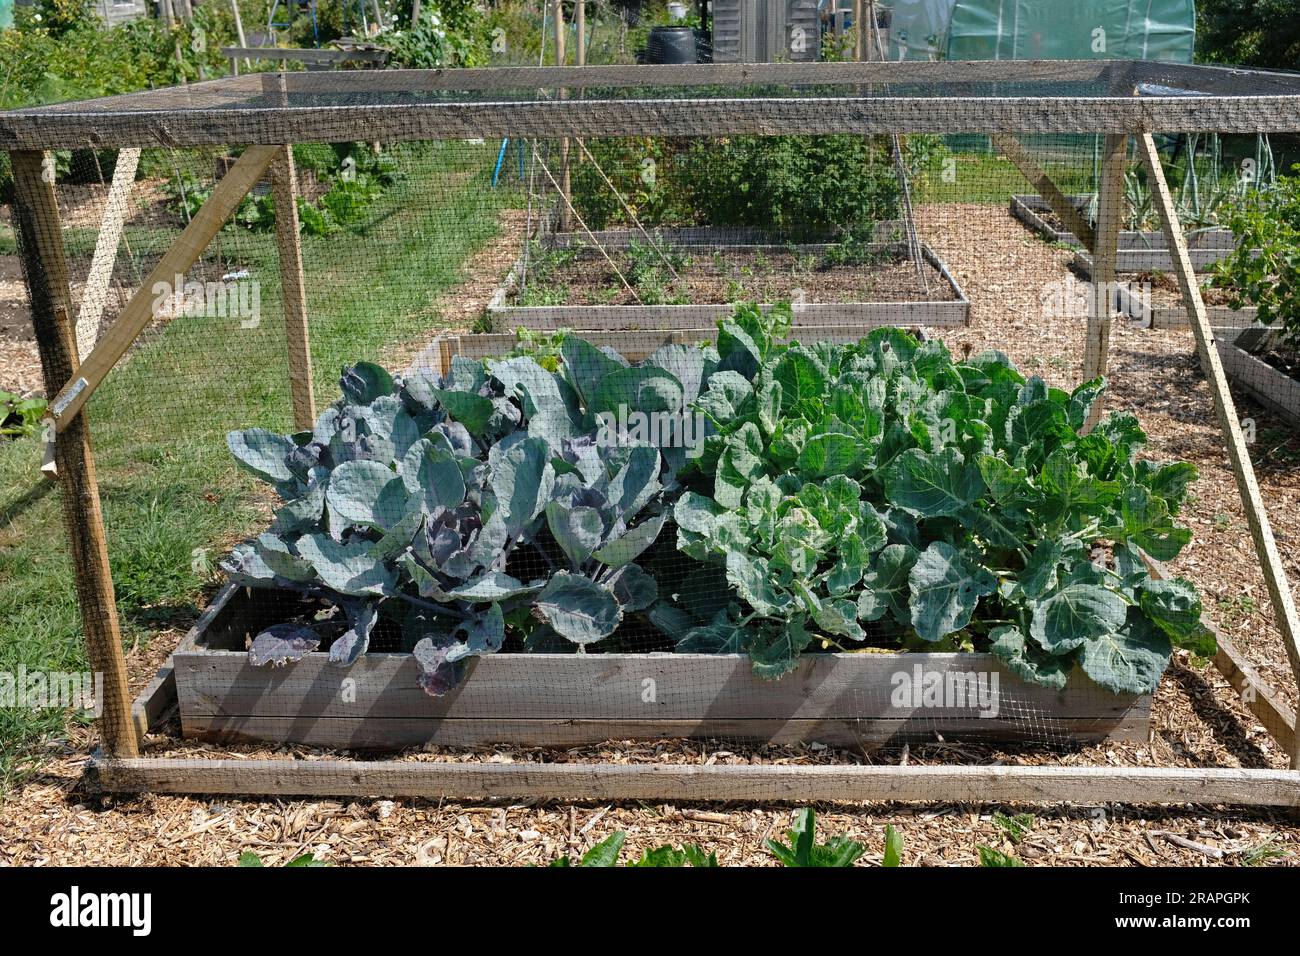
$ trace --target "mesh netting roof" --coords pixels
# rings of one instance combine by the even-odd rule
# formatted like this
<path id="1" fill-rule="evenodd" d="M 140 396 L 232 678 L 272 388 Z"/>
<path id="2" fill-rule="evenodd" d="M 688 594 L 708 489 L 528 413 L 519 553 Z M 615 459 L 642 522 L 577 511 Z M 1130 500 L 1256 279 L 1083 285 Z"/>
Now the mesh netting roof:
<path id="1" fill-rule="evenodd" d="M 268 73 L 0 114 L 0 144 L 12 148 L 96 145 L 190 145 L 225 142 L 267 143 L 385 136 L 388 140 L 486 135 L 687 135 L 729 133 L 1076 131 L 1080 132 L 1179 131 L 1264 132 L 1300 130 L 1300 74 L 1134 61 L 937 62 L 933 63 L 849 63 L 604 67 Z"/>

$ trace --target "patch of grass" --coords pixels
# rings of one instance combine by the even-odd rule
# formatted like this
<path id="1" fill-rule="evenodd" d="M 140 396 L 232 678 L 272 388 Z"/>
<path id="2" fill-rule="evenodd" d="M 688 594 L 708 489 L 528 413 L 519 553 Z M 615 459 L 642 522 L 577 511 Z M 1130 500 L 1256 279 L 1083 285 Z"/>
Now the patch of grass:
<path id="1" fill-rule="evenodd" d="M 145 337 L 134 353 L 110 375 L 88 405 L 124 644 L 146 644 L 160 623 L 189 624 L 215 564 L 232 543 L 254 529 L 262 512 L 257 484 L 234 468 L 224 442 L 227 431 L 259 425 L 287 432 L 291 424 L 285 337 L 273 236 L 227 230 L 220 238 L 223 261 L 261 281 L 261 321 L 245 329 L 238 318 L 179 317 Z M 319 406 L 334 400 L 341 366 L 362 359 L 379 360 L 394 346 L 430 338 L 444 322 L 429 310 L 440 294 L 461 280 L 466 259 L 498 232 L 499 211 L 519 197 L 487 186 L 494 151 L 457 142 L 410 148 L 409 175 L 378 202 L 371 221 L 355 235 L 303 240 L 314 378 Z M 32 437 L 0 442 L 0 671 L 85 669 L 79 614 L 62 520 L 60 491 L 40 475 L 40 442 Z M 62 731 L 68 714 L 4 708 L 0 711 L 0 794 L 21 775 L 41 737 Z"/>
<path id="2" fill-rule="evenodd" d="M 1011 196 L 1036 192 L 1015 166 L 999 154 L 987 154 L 972 152 L 953 153 L 949 176 L 940 171 L 927 174 L 917 185 L 917 201 L 921 203 L 971 203 L 1001 205 L 1009 203 Z M 1093 191 L 1090 162 L 1079 162 L 1063 168 L 1047 163 L 1048 171 L 1066 194 L 1087 193 Z"/>

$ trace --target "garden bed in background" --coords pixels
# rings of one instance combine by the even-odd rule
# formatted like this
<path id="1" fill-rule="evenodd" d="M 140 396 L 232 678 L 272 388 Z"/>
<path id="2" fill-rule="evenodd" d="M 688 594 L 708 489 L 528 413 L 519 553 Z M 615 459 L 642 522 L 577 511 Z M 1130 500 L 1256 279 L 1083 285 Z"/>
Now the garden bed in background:
<path id="1" fill-rule="evenodd" d="M 1116 289 L 1116 310 L 1132 318 L 1139 327 L 1155 329 L 1186 328 L 1190 326 L 1186 305 L 1172 275 L 1161 272 L 1148 272 L 1135 275 Z M 1256 323 L 1257 310 L 1253 307 L 1233 308 L 1228 304 L 1229 298 L 1223 289 L 1209 286 L 1202 282 L 1201 290 L 1210 324 L 1216 328 L 1246 328 Z M 1079 267 L 1086 273 L 1092 264 L 1088 260 Z"/>
<path id="2" fill-rule="evenodd" d="M 1300 428 L 1300 356 L 1294 348 L 1284 345 L 1277 330 L 1254 326 L 1237 332 L 1230 330 L 1216 330 L 1216 346 L 1226 373 L 1233 384 L 1243 389 L 1262 405 L 1275 412 L 1295 427 Z"/>
<path id="3" fill-rule="evenodd" d="M 1163 232 L 1148 230 L 1138 231 L 1121 230 L 1118 243 L 1117 271 L 1123 273 L 1173 269 Z M 1018 195 L 1011 198 L 1011 211 L 1016 218 L 1047 240 L 1077 247 L 1083 243 L 1059 220 L 1042 197 L 1034 195 Z M 1200 271 L 1208 269 L 1231 252 L 1237 244 L 1231 230 L 1221 227 L 1188 231 L 1185 238 L 1194 268 Z M 1089 205 L 1092 196 L 1069 196 L 1076 207 L 1082 211 Z"/>
<path id="4" fill-rule="evenodd" d="M 648 237 L 633 230 L 613 230 L 594 234 L 595 242 L 583 234 L 563 233 L 546 237 L 514 266 L 487 306 L 488 330 L 500 332 L 522 327 L 533 331 L 698 330 L 713 332 L 716 319 L 730 314 L 736 301 L 793 302 L 795 325 L 862 332 L 884 325 L 942 327 L 968 324 L 971 305 L 948 268 L 928 246 L 921 245 L 926 268 L 923 281 L 902 243 L 892 241 L 780 244 L 750 230 L 700 229 L 665 230 Z"/>

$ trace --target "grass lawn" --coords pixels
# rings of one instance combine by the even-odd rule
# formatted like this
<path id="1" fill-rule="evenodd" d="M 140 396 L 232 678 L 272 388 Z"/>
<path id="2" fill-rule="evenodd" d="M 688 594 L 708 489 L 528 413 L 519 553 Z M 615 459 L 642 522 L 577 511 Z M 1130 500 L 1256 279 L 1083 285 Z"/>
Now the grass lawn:
<path id="1" fill-rule="evenodd" d="M 1016 167 L 999 154 L 985 154 L 977 152 L 954 152 L 951 157 L 952 163 L 945 177 L 943 168 L 928 170 L 916 187 L 916 201 L 920 203 L 975 203 L 1007 206 L 1012 195 L 1037 193 Z M 1093 192 L 1091 150 L 1084 137 L 1077 137 L 1081 142 L 1064 155 L 1075 154 L 1067 162 L 1053 163 L 1046 152 L 1034 156 L 1066 194 L 1080 194 Z M 1026 145 L 1033 149 L 1036 145 L 1031 139 Z"/>
<path id="2" fill-rule="evenodd" d="M 257 425 L 287 431 L 292 427 L 277 265 L 273 236 L 228 228 L 220 236 L 222 270 L 246 269 L 261 285 L 261 321 L 251 328 L 237 318 L 182 317 L 153 333 L 107 379 L 88 406 L 105 514 L 109 548 L 125 644 L 146 643 L 161 628 L 184 628 L 194 619 L 204 588 L 214 582 L 211 570 L 229 545 L 252 530 L 259 518 L 258 484 L 234 469 L 223 439 L 229 430 Z M 439 295 L 463 279 L 465 259 L 497 233 L 500 210 L 520 200 L 515 193 L 487 188 L 496 149 L 454 142 L 424 145 L 404 156 L 407 176 L 384 194 L 364 232 L 303 240 L 317 406 L 334 401 L 340 367 L 360 359 L 377 359 L 394 344 L 427 339 L 445 323 L 431 307 Z M 72 572 L 66 551 L 59 490 L 40 476 L 36 439 L 0 443 L 0 671 L 81 671 L 85 666 Z M 15 781 L 42 735 L 61 733 L 68 714 L 0 707 L 0 792 Z M 140 236 L 133 248 L 161 250 L 155 237 Z"/>

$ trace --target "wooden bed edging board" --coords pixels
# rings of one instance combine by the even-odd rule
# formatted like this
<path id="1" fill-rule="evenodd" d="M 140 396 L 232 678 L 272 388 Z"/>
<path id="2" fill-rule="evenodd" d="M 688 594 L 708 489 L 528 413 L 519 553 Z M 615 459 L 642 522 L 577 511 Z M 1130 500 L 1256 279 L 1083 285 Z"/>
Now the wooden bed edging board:
<path id="1" fill-rule="evenodd" d="M 411 363 L 411 368 L 427 368 L 439 374 L 449 372 L 452 358 L 457 355 L 470 359 L 497 358 L 507 354 L 519 344 L 518 336 L 512 332 L 440 336 L 429 344 Z M 717 333 L 716 326 L 664 331 L 573 331 L 598 348 L 611 347 L 629 361 L 643 361 L 662 345 L 675 344 L 689 345 L 713 340 Z M 881 326 L 849 325 L 829 326 L 796 326 L 791 330 L 790 339 L 808 343 L 822 342 L 845 343 L 856 342 Z M 916 330 L 916 325 L 903 324 L 903 329 Z"/>
<path id="2" fill-rule="evenodd" d="M 564 328 L 576 331 L 661 330 L 705 330 L 710 336 L 716 332 L 715 321 L 734 312 L 735 304 L 517 306 L 507 302 L 522 270 L 522 261 L 517 261 L 485 306 L 489 325 L 493 332 L 511 331 L 520 327 L 535 331 L 552 331 Z M 971 308 L 969 300 L 946 264 L 928 245 L 921 243 L 922 255 L 937 271 L 954 296 L 951 300 L 893 302 L 799 303 L 793 304 L 794 326 L 837 327 L 846 331 L 858 330 L 858 338 L 872 329 L 885 326 L 913 326 L 952 327 L 969 325 Z M 665 244 L 672 247 L 788 250 L 790 246 L 755 242 L 762 237 L 749 230 L 700 229 L 660 231 Z M 624 248 L 641 237 L 635 230 L 609 230 L 593 234 L 602 247 Z M 580 234 L 549 234 L 542 240 L 562 249 L 585 239 Z M 801 244 L 796 248 L 811 252 L 824 251 L 830 243 Z M 883 242 L 872 244 L 892 248 L 900 244 Z"/>
<path id="3" fill-rule="evenodd" d="M 1231 330 L 1215 335 L 1215 345 L 1225 372 L 1231 381 L 1258 402 L 1296 427 L 1300 429 L 1300 380 L 1295 379 L 1261 359 L 1240 345 L 1243 333 L 1265 331 L 1262 326 L 1249 329 Z"/>
<path id="4" fill-rule="evenodd" d="M 1168 271 L 1173 268 L 1162 231 L 1145 231 L 1122 230 L 1119 235 L 1117 271 L 1128 272 L 1154 270 Z M 1072 232 L 1055 228 L 1041 217 L 1043 213 L 1050 211 L 1048 203 L 1037 195 L 1012 195 L 1011 210 L 1014 217 L 1049 241 L 1079 247 L 1083 245 Z M 1198 272 L 1207 269 L 1235 248 L 1235 239 L 1231 231 L 1223 226 L 1196 231 L 1188 237 L 1189 253 Z M 1082 208 L 1091 200 L 1089 196 L 1074 195 L 1069 197 L 1076 207 Z"/>
<path id="5" fill-rule="evenodd" d="M 423 746 L 479 746 L 496 742 L 565 747 L 614 739 L 727 738 L 786 743 L 809 741 L 857 748 L 945 739 L 1017 741 L 1052 747 L 1106 739 L 1145 740 L 1149 733 L 1151 696 L 1114 695 L 1078 674 L 1063 691 L 1023 683 L 988 654 L 913 654 L 873 653 L 804 655 L 794 672 L 778 681 L 760 681 L 743 655 L 631 654 L 499 654 L 472 660 L 463 683 L 444 697 L 429 697 L 418 687 L 419 668 L 409 653 L 369 653 L 348 668 L 328 664 L 328 654 L 319 651 L 283 668 L 253 668 L 247 662 L 246 639 L 284 616 L 283 606 L 248 599 L 244 588 L 228 585 L 172 657 L 183 734 L 186 738 L 228 742 L 266 741 L 345 749 L 400 749 Z"/>
<path id="6" fill-rule="evenodd" d="M 881 801 L 997 804 L 1070 802 L 1076 804 L 1178 804 L 1300 807 L 1300 772 L 1276 770 L 1010 766 L 671 765 L 661 764 L 435 762 L 431 761 L 256 760 L 149 758 L 114 759 L 97 755 L 87 762 L 84 781 L 91 793 L 247 794 L 313 797 L 415 797 L 460 800 L 492 798 L 586 801 L 678 801 L 764 803 L 859 802 Z"/>
<path id="7" fill-rule="evenodd" d="M 1136 294 L 1126 285 L 1120 285 L 1115 289 L 1116 311 L 1128 316 L 1136 327 L 1159 330 L 1175 328 L 1190 328 L 1186 307 L 1182 304 L 1175 306 L 1153 306 L 1144 301 L 1142 296 Z M 1212 326 L 1216 329 L 1238 329 L 1250 327 L 1256 323 L 1257 309 L 1253 307 L 1237 309 L 1222 306 L 1214 307 L 1206 306 L 1206 312 Z"/>

